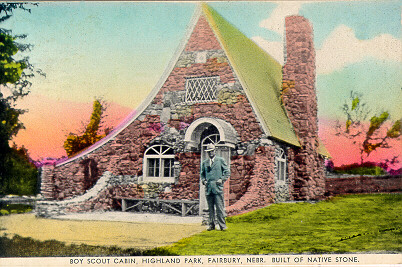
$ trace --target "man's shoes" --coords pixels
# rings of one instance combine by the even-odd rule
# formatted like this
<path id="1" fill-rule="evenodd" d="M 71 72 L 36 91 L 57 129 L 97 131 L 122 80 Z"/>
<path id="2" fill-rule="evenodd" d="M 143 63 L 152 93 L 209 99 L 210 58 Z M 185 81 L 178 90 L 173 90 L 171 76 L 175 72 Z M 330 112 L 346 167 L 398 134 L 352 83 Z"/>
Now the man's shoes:
<path id="1" fill-rule="evenodd" d="M 207 229 L 207 231 L 215 230 L 215 227 L 213 226 L 209 226 Z"/>
<path id="2" fill-rule="evenodd" d="M 222 228 L 219 230 L 223 231 L 226 231 L 227 229 L 227 227 Z"/>

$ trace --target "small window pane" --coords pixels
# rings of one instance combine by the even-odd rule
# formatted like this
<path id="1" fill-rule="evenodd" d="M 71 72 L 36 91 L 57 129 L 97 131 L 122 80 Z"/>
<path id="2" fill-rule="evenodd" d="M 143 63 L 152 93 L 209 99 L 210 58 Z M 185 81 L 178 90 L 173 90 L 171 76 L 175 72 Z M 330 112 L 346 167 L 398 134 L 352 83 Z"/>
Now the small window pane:
<path id="1" fill-rule="evenodd" d="M 155 171 L 155 177 L 159 177 L 160 176 L 159 172 L 160 174 L 160 161 L 161 160 L 157 159 L 154 161 L 156 162 Z"/>
<path id="2" fill-rule="evenodd" d="M 154 148 L 150 148 L 152 149 L 148 150 L 146 154 L 149 155 L 158 155 L 159 154 Z"/>
<path id="3" fill-rule="evenodd" d="M 286 181 L 286 158 L 287 158 L 284 150 L 280 148 L 276 150 L 275 161 L 276 159 L 277 175 L 277 179 L 280 181 Z"/>
<path id="4" fill-rule="evenodd" d="M 279 162 L 279 179 L 283 181 L 285 180 L 285 163 L 283 162 Z"/>
<path id="5" fill-rule="evenodd" d="M 174 160 L 172 159 L 164 159 L 164 177 L 173 177 L 174 175 L 174 167 L 173 169 Z"/>
<path id="6" fill-rule="evenodd" d="M 159 170 L 160 160 L 158 159 L 148 159 L 148 176 L 151 177 L 159 177 Z"/>
<path id="7" fill-rule="evenodd" d="M 166 155 L 170 155 L 174 154 L 174 153 L 173 149 L 167 146 L 163 146 L 162 149 L 162 153 L 160 154 Z"/>
<path id="8" fill-rule="evenodd" d="M 171 148 L 169 148 L 165 153 L 166 154 L 170 154 L 168 155 L 174 154 L 174 150 Z"/>
<path id="9" fill-rule="evenodd" d="M 153 177 L 154 177 L 155 173 L 154 174 L 155 163 L 155 159 L 148 159 L 148 176 Z"/>

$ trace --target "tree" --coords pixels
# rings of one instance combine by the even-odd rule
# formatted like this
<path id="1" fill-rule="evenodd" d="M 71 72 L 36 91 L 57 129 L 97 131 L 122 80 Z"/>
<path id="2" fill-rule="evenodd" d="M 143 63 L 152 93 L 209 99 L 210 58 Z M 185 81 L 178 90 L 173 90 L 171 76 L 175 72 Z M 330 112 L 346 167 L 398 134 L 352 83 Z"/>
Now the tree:
<path id="1" fill-rule="evenodd" d="M 34 67 L 29 61 L 29 57 L 27 56 L 18 60 L 14 57 L 18 54 L 20 56 L 25 52 L 30 52 L 34 45 L 20 42 L 18 41 L 24 39 L 28 36 L 26 34 L 20 35 L 13 35 L 12 30 L 6 29 L 0 27 L 0 89 L 1 99 L 11 105 L 15 104 L 17 100 L 27 95 L 28 95 L 30 88 L 32 84 L 30 80 L 36 75 L 45 75 L 41 70 Z M 1 23 L 7 20 L 13 15 L 13 11 L 17 9 L 21 9 L 30 13 L 31 9 L 25 7 L 29 5 L 37 6 L 37 4 L 31 3 L 0 3 L 0 23 Z"/>
<path id="2" fill-rule="evenodd" d="M 104 116 L 104 112 L 107 108 L 107 104 L 103 100 L 99 99 L 95 99 L 93 103 L 93 111 L 91 115 L 90 120 L 84 131 L 81 135 L 73 133 L 70 133 L 67 137 L 66 141 L 64 143 L 64 148 L 69 158 L 70 157 L 76 154 L 95 143 L 107 135 L 111 130 L 111 128 L 107 128 L 104 130 L 104 134 L 98 134 L 101 127 L 101 123 Z"/>
<path id="3" fill-rule="evenodd" d="M 372 152 L 382 148 L 383 149 L 391 148 L 388 142 L 392 139 L 398 139 L 401 134 L 401 119 L 400 119 L 393 123 L 391 127 L 387 129 L 386 124 L 390 119 L 390 115 L 386 110 L 377 115 L 370 115 L 372 112 L 363 100 L 362 94 L 352 91 L 351 92 L 348 100 L 342 107 L 342 111 L 346 118 L 345 124 L 343 126 L 338 119 L 336 126 L 336 135 L 340 136 L 341 135 L 354 141 L 352 142 L 359 147 L 360 155 L 360 164 L 362 165 Z M 386 163 L 396 163 L 398 159 L 398 155 L 386 160 Z M 369 121 L 366 120 L 370 117 Z"/>
<path id="4" fill-rule="evenodd" d="M 21 57 L 22 53 L 31 51 L 33 45 L 18 42 L 26 37 L 26 35 L 13 35 L 12 30 L 6 29 L 0 27 L 0 194 L 8 191 L 10 182 L 13 178 L 12 169 L 15 157 L 14 156 L 15 148 L 11 148 L 9 144 L 13 136 L 17 134 L 19 130 L 24 127 L 18 117 L 26 111 L 15 107 L 17 100 L 25 96 L 29 93 L 32 84 L 30 80 L 37 74 L 45 75 L 40 69 L 36 69 L 29 61 L 29 57 L 24 57 L 21 59 L 15 59 Z M 30 13 L 32 11 L 26 7 L 30 5 L 36 6 L 38 4 L 14 3 L 0 3 L 0 23 L 9 19 L 13 14 L 13 10 L 20 9 Z"/>
<path id="5" fill-rule="evenodd" d="M 28 150 L 23 146 L 18 148 L 14 142 L 12 147 L 9 159 L 11 163 L 9 167 L 9 172 L 10 174 L 7 185 L 7 194 L 28 195 L 34 195 L 37 190 L 38 174 L 38 170 L 29 156 Z"/>

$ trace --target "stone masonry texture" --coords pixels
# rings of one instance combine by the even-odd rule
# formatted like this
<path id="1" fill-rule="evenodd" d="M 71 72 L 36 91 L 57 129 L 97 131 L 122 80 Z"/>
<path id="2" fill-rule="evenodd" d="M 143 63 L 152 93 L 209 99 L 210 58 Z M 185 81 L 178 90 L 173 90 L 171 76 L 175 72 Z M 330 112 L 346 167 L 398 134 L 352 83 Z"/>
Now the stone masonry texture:
<path id="1" fill-rule="evenodd" d="M 286 35 L 286 62 L 283 68 L 283 81 L 282 100 L 301 144 L 301 148 L 294 148 L 294 170 L 295 174 L 292 192 L 295 199 L 318 199 L 323 197 L 325 188 L 323 161 L 317 151 L 319 145 L 318 132 L 317 101 L 315 85 L 315 51 L 313 41 L 313 32 L 312 27 L 308 21 L 304 17 L 298 16 L 290 16 L 285 19 Z"/>
<path id="2" fill-rule="evenodd" d="M 326 178 L 326 191 L 325 195 L 330 196 L 342 194 L 374 193 L 398 193 L 402 192 L 402 176 L 350 176 L 345 175 L 341 177 L 331 176 Z"/>

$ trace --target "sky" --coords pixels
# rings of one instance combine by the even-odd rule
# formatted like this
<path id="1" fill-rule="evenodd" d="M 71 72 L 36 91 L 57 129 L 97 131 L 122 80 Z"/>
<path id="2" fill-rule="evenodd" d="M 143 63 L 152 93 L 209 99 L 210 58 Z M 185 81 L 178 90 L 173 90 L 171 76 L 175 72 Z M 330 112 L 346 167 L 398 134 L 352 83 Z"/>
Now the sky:
<path id="1" fill-rule="evenodd" d="M 30 12 L 16 11 L 13 17 L 4 23 L 0 27 L 12 29 L 14 34 L 28 34 L 25 42 L 33 44 L 34 48 L 28 54 L 31 63 L 45 72 L 47 77 L 34 77 L 30 95 L 18 103 L 19 107 L 30 110 L 20 118 L 26 127 L 13 141 L 27 148 L 32 158 L 60 157 L 65 155 L 63 143 L 68 133 L 78 131 L 89 118 L 94 98 L 101 97 L 109 103 L 107 124 L 115 126 L 142 102 L 158 81 L 184 35 L 196 6 L 195 2 L 79 2 L 42 2 Z M 361 93 L 373 112 L 390 111 L 392 121 L 402 116 L 400 107 L 402 82 L 401 1 L 283 2 L 225 2 L 209 3 L 226 19 L 283 64 L 283 51 L 284 17 L 296 14 L 304 16 L 313 24 L 317 71 L 316 86 L 319 110 L 320 135 L 337 165 L 349 163 L 356 160 L 356 152 L 345 154 L 343 141 L 334 137 L 332 124 L 337 119 L 342 119 L 341 106 L 346 100 L 351 90 Z M 386 153 L 372 156 L 379 158 L 386 157 Z M 401 154 L 399 148 L 393 151 Z"/>

